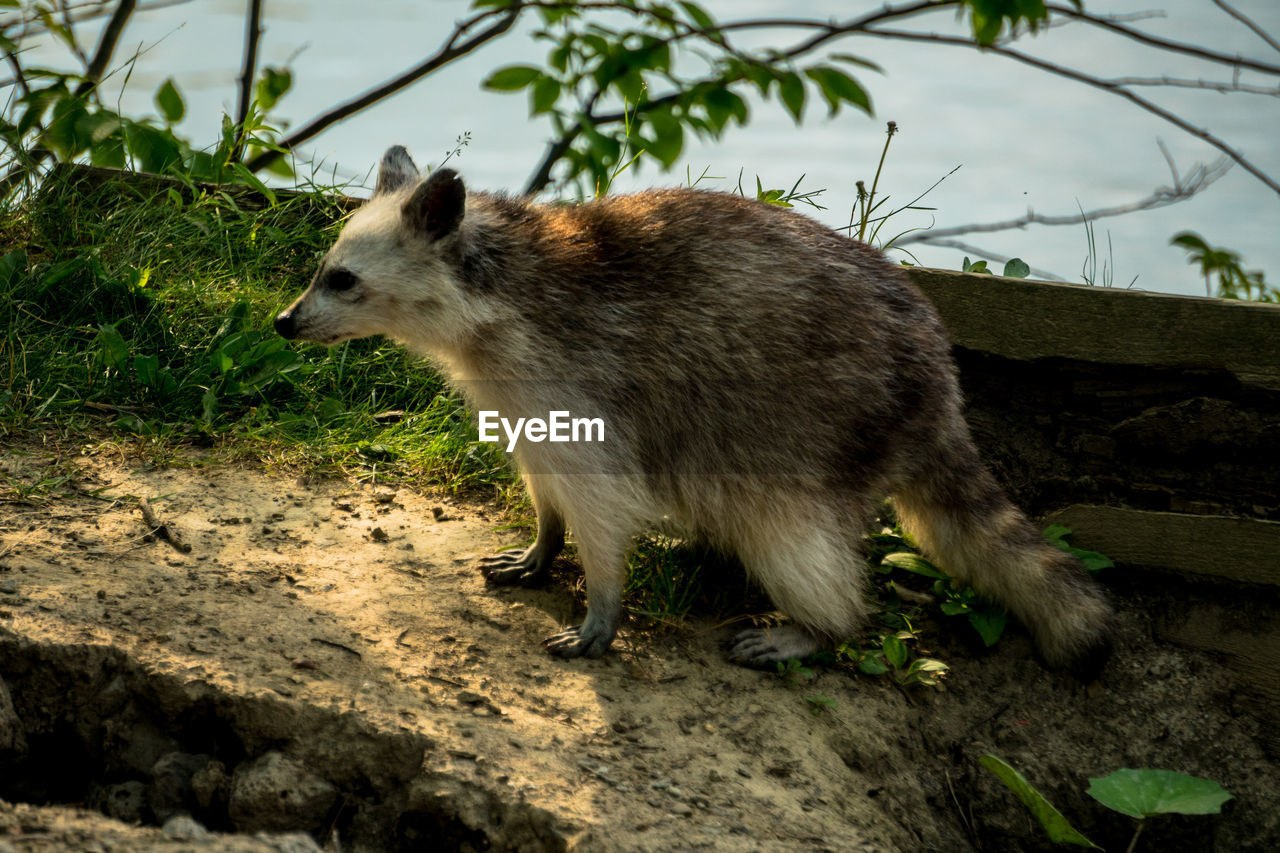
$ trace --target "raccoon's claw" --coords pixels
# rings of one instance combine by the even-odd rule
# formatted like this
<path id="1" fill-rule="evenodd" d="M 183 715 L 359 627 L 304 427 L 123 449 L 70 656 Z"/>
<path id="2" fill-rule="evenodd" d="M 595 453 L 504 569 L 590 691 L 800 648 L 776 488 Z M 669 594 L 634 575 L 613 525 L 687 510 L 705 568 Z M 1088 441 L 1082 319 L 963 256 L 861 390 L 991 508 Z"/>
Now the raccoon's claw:
<path id="1" fill-rule="evenodd" d="M 817 638 L 807 630 L 795 625 L 785 625 L 777 627 L 745 630 L 736 635 L 729 653 L 731 660 L 744 665 L 755 667 L 768 667 L 778 661 L 804 657 L 818 650 L 820 644 Z"/>
<path id="2" fill-rule="evenodd" d="M 570 627 L 559 633 L 545 639 L 542 644 L 548 653 L 558 657 L 569 658 L 583 657 L 598 658 L 607 650 L 613 638 L 602 633 L 597 634 L 588 629 L 584 631 L 585 625 Z"/>
<path id="3" fill-rule="evenodd" d="M 487 583 L 493 586 L 517 586 L 530 587 L 539 585 L 546 581 L 549 561 L 545 559 L 532 547 L 523 552 L 507 552 L 484 558 L 480 562 L 480 569 Z"/>

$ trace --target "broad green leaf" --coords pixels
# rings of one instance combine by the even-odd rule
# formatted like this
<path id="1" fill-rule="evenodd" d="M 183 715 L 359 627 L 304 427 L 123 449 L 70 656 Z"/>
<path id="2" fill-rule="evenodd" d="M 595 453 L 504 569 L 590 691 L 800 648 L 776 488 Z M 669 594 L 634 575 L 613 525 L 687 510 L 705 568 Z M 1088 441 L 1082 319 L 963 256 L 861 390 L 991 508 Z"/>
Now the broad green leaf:
<path id="1" fill-rule="evenodd" d="M 867 654 L 858 664 L 857 668 L 865 674 L 872 675 L 881 675 L 887 672 L 888 668 L 885 662 L 880 656 L 873 654 Z"/>
<path id="2" fill-rule="evenodd" d="M 180 122 L 185 113 L 185 103 L 171 76 L 157 90 L 154 99 L 156 106 L 167 123 L 172 124 Z"/>
<path id="3" fill-rule="evenodd" d="M 872 109 L 869 97 L 863 88 L 852 77 L 840 70 L 829 66 L 816 66 L 805 70 L 806 75 L 818 85 L 828 103 L 830 115 L 835 115 L 839 110 L 842 103 L 849 103 L 870 114 Z"/>
<path id="4" fill-rule="evenodd" d="M 133 360 L 133 367 L 138 383 L 146 388 L 157 388 L 159 384 L 159 357 L 153 354 L 144 356 L 135 356 Z"/>
<path id="5" fill-rule="evenodd" d="M 891 635 L 885 637 L 883 642 L 882 647 L 886 660 L 896 669 L 900 669 L 905 665 L 908 655 L 908 651 L 904 642 L 896 636 Z"/>
<path id="6" fill-rule="evenodd" d="M 797 124 L 801 122 L 806 95 L 804 83 L 798 74 L 789 71 L 779 72 L 778 78 L 779 90 L 779 96 L 786 108 Z"/>
<path id="7" fill-rule="evenodd" d="M 280 68 L 266 67 L 256 85 L 256 97 L 262 111 L 267 111 L 273 108 L 282 96 L 290 90 L 292 83 L 292 75 L 290 70 L 286 68 Z"/>
<path id="8" fill-rule="evenodd" d="M 561 93 L 561 83 L 553 77 L 543 75 L 537 80 L 531 91 L 531 113 L 535 115 L 548 112 L 553 108 Z"/>
<path id="9" fill-rule="evenodd" d="M 921 556 L 913 553 L 904 551 L 886 555 L 881 564 L 935 579 L 946 579 L 946 575 Z"/>
<path id="10" fill-rule="evenodd" d="M 1007 623 L 1007 616 L 1003 611 L 997 610 L 982 612 L 971 610 L 968 615 L 968 621 L 981 637 L 986 647 L 994 645 L 1002 635 Z"/>
<path id="11" fill-rule="evenodd" d="M 1089 795 L 1108 808 L 1138 819 L 1160 814 L 1218 814 L 1223 804 L 1234 797 L 1218 783 L 1208 779 L 1160 769 L 1120 769 L 1104 777 L 1090 779 Z"/>
<path id="12" fill-rule="evenodd" d="M 114 325 L 103 324 L 99 326 L 97 337 L 100 361 L 107 367 L 117 369 L 124 365 L 129 360 L 129 348 L 127 343 Z"/>
<path id="13" fill-rule="evenodd" d="M 1013 258 L 1005 264 L 1002 274 L 1007 277 L 1024 278 L 1028 277 L 1031 271 L 1029 265 L 1019 258 Z"/>
<path id="14" fill-rule="evenodd" d="M 698 29 L 710 31 L 710 34 L 716 34 L 716 25 L 714 20 L 702 7 L 695 3 L 682 0 L 679 4 L 683 9 Z"/>
<path id="15" fill-rule="evenodd" d="M 1101 849 L 1073 827 L 1065 817 L 1035 788 L 1017 771 L 998 757 L 987 753 L 979 759 L 980 763 L 994 774 L 1017 796 L 1036 818 L 1044 829 L 1050 840 L 1056 843 L 1069 844 L 1094 849 Z"/>
<path id="16" fill-rule="evenodd" d="M 27 262 L 27 257 L 25 252 L 21 250 L 15 250 L 0 257 L 0 288 L 9 289 L 15 285 L 19 276 L 26 272 Z"/>
<path id="17" fill-rule="evenodd" d="M 486 88 L 499 91 L 515 91 L 530 85 L 542 76 L 541 70 L 533 66 L 513 65 L 498 69 L 481 84 Z"/>

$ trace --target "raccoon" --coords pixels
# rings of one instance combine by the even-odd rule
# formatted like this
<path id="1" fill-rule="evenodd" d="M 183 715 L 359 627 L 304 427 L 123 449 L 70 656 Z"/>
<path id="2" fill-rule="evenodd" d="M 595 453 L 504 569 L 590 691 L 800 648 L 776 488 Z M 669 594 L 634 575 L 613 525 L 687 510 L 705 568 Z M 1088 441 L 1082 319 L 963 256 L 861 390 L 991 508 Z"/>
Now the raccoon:
<path id="1" fill-rule="evenodd" d="M 808 654 L 854 635 L 867 615 L 864 537 L 886 495 L 923 551 L 945 569 L 1008 608 L 1029 630 L 1046 665 L 1096 671 L 1110 649 L 1111 606 L 1074 558 L 1050 544 L 1006 496 L 979 457 L 966 423 L 947 336 L 933 308 L 904 274 L 877 251 L 795 212 L 727 193 L 662 188 L 572 205 L 547 205 L 499 194 L 468 192 L 456 172 L 441 167 L 423 179 L 404 147 L 395 146 L 381 160 L 374 196 L 348 220 L 306 291 L 274 320 L 279 335 L 327 344 L 381 333 L 431 357 L 477 410 L 494 410 L 513 421 L 563 410 L 603 420 L 606 440 L 590 443 L 518 442 L 512 451 L 538 515 L 537 540 L 525 552 L 487 557 L 479 566 L 490 585 L 539 584 L 572 530 L 585 574 L 588 605 L 585 620 L 543 642 L 552 655 L 597 657 L 607 651 L 619 627 L 627 550 L 635 534 L 661 519 L 736 557 L 791 622 L 739 632 L 729 657 L 755 667 Z"/>

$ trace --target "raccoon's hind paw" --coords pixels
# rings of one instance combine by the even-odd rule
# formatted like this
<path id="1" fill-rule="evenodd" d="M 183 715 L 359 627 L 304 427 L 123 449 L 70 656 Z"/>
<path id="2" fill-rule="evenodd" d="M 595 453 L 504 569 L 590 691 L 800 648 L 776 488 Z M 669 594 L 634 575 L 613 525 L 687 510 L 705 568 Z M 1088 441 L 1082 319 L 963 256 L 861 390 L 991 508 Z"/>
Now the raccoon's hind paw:
<path id="1" fill-rule="evenodd" d="M 785 625 L 777 627 L 745 630 L 736 635 L 729 653 L 730 659 L 743 665 L 755 667 L 768 667 L 778 661 L 804 657 L 813 653 L 821 647 L 820 641 L 809 631 L 797 625 Z"/>
<path id="2" fill-rule="evenodd" d="M 548 653 L 558 657 L 569 658 L 583 657 L 598 658 L 607 650 L 613 639 L 613 634 L 602 630 L 593 630 L 587 622 L 583 625 L 570 627 L 559 633 L 545 639 L 542 644 Z"/>
<path id="3" fill-rule="evenodd" d="M 488 585 L 495 586 L 513 586 L 532 587 L 542 585 L 547 580 L 550 561 L 534 546 L 522 552 L 506 552 L 480 559 L 480 569 Z"/>

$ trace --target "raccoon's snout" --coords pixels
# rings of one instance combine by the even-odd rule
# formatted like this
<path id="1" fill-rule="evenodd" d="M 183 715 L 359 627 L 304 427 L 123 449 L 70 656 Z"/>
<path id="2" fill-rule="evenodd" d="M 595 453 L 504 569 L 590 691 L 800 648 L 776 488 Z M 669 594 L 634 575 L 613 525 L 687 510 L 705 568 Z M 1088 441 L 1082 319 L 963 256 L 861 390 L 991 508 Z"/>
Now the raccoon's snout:
<path id="1" fill-rule="evenodd" d="M 289 311 L 283 311 L 274 319 L 274 327 L 278 334 L 287 339 L 292 339 L 296 338 L 298 333 L 297 324 L 294 314 Z"/>

